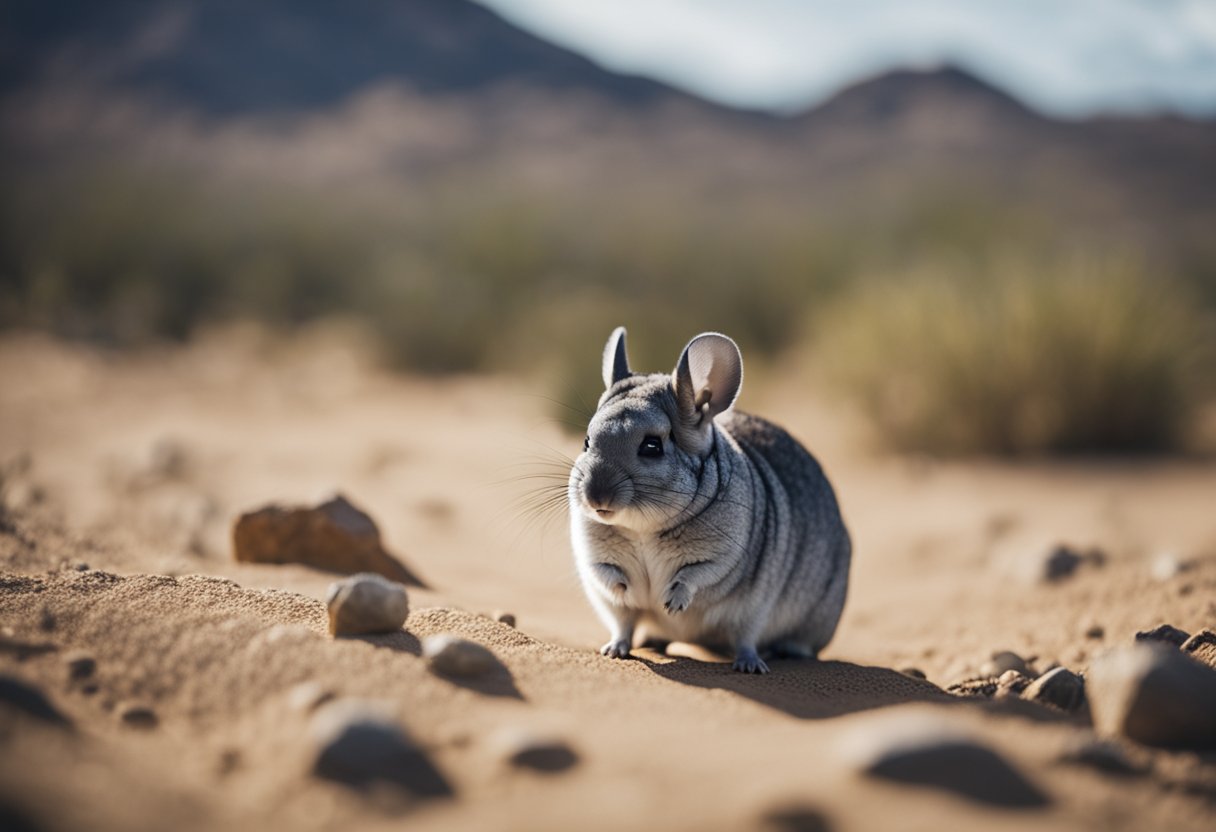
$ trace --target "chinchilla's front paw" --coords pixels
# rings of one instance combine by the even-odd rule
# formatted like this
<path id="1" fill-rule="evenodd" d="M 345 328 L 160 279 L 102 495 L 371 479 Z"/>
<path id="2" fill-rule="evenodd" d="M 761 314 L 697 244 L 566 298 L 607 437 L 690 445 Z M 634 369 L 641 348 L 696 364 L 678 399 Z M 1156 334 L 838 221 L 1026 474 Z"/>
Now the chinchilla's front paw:
<path id="1" fill-rule="evenodd" d="M 592 567 L 596 577 L 607 590 L 617 603 L 623 603 L 629 589 L 628 578 L 625 572 L 618 566 L 606 563 L 595 563 Z"/>
<path id="2" fill-rule="evenodd" d="M 663 601 L 666 611 L 670 614 L 674 615 L 686 610 L 693 598 L 693 591 L 686 583 L 677 580 L 670 583 L 665 590 Z"/>
<path id="3" fill-rule="evenodd" d="M 623 639 L 615 639 L 605 644 L 601 649 L 602 654 L 610 658 L 621 659 L 629 657 L 631 648 L 630 641 Z"/>

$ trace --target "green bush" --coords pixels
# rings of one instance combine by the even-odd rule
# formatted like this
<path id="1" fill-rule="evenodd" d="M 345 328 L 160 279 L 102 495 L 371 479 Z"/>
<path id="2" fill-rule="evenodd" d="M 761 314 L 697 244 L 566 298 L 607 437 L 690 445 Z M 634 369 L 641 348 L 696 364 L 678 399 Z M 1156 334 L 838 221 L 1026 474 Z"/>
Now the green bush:
<path id="1" fill-rule="evenodd" d="M 1212 354 L 1212 331 L 1199 308 L 1187 302 L 1183 287 L 1127 258 L 1072 258 L 1043 266 L 1011 259 L 967 269 L 957 264 L 919 268 L 863 284 L 823 316 L 816 351 L 842 389 L 859 402 L 886 443 L 903 450 L 950 454 L 1026 455 L 1047 453 L 1153 451 L 1183 447 L 1196 406 L 1212 392 L 1202 370 Z"/>

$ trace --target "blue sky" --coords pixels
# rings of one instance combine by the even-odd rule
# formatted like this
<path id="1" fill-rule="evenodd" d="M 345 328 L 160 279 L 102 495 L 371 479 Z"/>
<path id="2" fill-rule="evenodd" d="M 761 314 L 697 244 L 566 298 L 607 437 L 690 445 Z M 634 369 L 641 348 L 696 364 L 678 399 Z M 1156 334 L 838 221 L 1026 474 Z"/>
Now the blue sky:
<path id="1" fill-rule="evenodd" d="M 1216 0 L 478 0 L 524 28 L 584 54 L 610 69 L 651 76 L 720 102 L 753 108 L 795 110 L 814 105 L 847 83 L 894 67 L 935 67 L 949 62 L 967 68 L 1046 112 L 1071 118 L 1095 113 L 1177 113 L 1216 118 Z"/>

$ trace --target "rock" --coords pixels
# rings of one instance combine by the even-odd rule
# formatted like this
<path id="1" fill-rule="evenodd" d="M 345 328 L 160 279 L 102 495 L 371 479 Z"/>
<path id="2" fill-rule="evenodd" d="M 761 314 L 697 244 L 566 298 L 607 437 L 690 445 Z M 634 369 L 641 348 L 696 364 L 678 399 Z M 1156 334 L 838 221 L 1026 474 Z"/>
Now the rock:
<path id="1" fill-rule="evenodd" d="M 512 627 L 516 627 L 516 618 L 513 613 L 501 611 L 496 611 L 493 616 L 494 620 Z"/>
<path id="2" fill-rule="evenodd" d="M 1040 578 L 1047 582 L 1056 582 L 1071 577 L 1081 565 L 1088 564 L 1099 567 L 1105 564 L 1106 556 L 1100 549 L 1094 548 L 1084 551 L 1065 544 L 1058 544 L 1049 550 L 1042 562 L 1040 572 Z"/>
<path id="3" fill-rule="evenodd" d="M 900 673 L 906 676 L 923 680 L 927 680 L 926 674 L 918 668 L 914 667 L 906 667 L 899 670 Z"/>
<path id="4" fill-rule="evenodd" d="M 1180 558 L 1173 553 L 1167 552 L 1156 555 L 1150 566 L 1150 575 L 1155 581 L 1164 583 L 1189 570 L 1193 564 Z"/>
<path id="5" fill-rule="evenodd" d="M 1189 634 L 1168 624 L 1163 624 L 1151 630 L 1136 632 L 1135 637 L 1135 642 L 1160 642 L 1180 648 L 1189 639 Z"/>
<path id="6" fill-rule="evenodd" d="M 60 728 L 72 728 L 72 722 L 57 709 L 40 689 L 24 681 L 12 676 L 0 675 L 0 716 L 10 713 L 17 713 Z"/>
<path id="7" fill-rule="evenodd" d="M 371 572 L 403 584 L 424 587 L 424 583 L 409 569 L 383 548 L 378 528 L 372 518 L 339 495 L 315 507 L 284 507 L 272 505 L 241 515 L 233 528 L 234 557 L 237 561 L 275 564 L 299 563 L 330 571 L 349 574 Z"/>
<path id="8" fill-rule="evenodd" d="M 328 610 L 329 632 L 336 636 L 386 633 L 400 630 L 409 613 L 408 598 L 404 587 L 377 574 L 363 573 L 332 583 L 327 592 L 325 600 Z"/>
<path id="9" fill-rule="evenodd" d="M 577 764 L 579 757 L 566 742 L 557 737 L 512 731 L 500 736 L 498 743 L 502 749 L 503 757 L 514 767 L 552 773 L 570 768 Z"/>
<path id="10" fill-rule="evenodd" d="M 1046 704 L 1070 713 L 1081 707 L 1085 699 L 1084 679 L 1063 667 L 1058 667 L 1031 682 L 1022 693 L 1022 698 Z"/>
<path id="11" fill-rule="evenodd" d="M 1006 671 L 998 678 L 994 698 L 1000 699 L 1017 698 L 1031 685 L 1032 679 L 1016 670 L 1011 669 Z"/>
<path id="12" fill-rule="evenodd" d="M 287 699 L 289 707 L 298 712 L 311 713 L 322 705 L 332 701 L 335 697 L 334 693 L 315 682 L 305 682 L 296 685 L 288 693 Z"/>
<path id="13" fill-rule="evenodd" d="M 777 807 L 766 812 L 761 818 L 761 829 L 771 832 L 831 832 L 833 827 L 826 816 L 815 808 L 807 806 L 790 805 Z"/>
<path id="14" fill-rule="evenodd" d="M 1216 747 L 1216 671 L 1169 646 L 1149 642 L 1114 650 L 1098 658 L 1090 667 L 1085 684 L 1095 727 L 1101 734 L 1124 736 L 1142 743 L 1154 746 L 1208 748 Z"/>
<path id="15" fill-rule="evenodd" d="M 1094 624 L 1087 628 L 1084 634 L 1087 639 L 1096 640 L 1100 640 L 1104 638 L 1105 634 L 1104 628 L 1100 625 Z"/>
<path id="16" fill-rule="evenodd" d="M 71 651 L 63 657 L 71 680 L 78 681 L 92 677 L 96 671 L 97 662 L 92 655 L 82 651 Z"/>
<path id="17" fill-rule="evenodd" d="M 500 663 L 491 651 L 479 644 L 450 634 L 442 634 L 426 638 L 423 644 L 423 655 L 428 659 L 431 669 L 440 674 L 456 677 L 469 678 L 484 675 L 493 671 L 500 667 Z"/>
<path id="18" fill-rule="evenodd" d="M 1210 667 L 1216 668 L 1216 632 L 1205 629 L 1191 637 L 1181 645 L 1181 650 L 1197 660 L 1202 662 Z"/>
<path id="19" fill-rule="evenodd" d="M 846 739 L 842 755 L 866 776 L 916 786 L 925 786 L 948 791 L 980 803 L 1008 807 L 1037 807 L 1049 804 L 1049 798 L 1011 763 L 981 741 L 962 733 L 951 723 L 922 714 L 893 713 L 866 721 Z"/>
<path id="20" fill-rule="evenodd" d="M 359 789 L 385 784 L 398 787 L 418 797 L 433 797 L 451 795 L 451 787 L 422 750 L 418 748 L 392 719 L 370 704 L 353 701 L 338 701 L 324 706 L 315 714 L 309 728 L 317 750 L 311 769 L 316 776 Z"/>
<path id="21" fill-rule="evenodd" d="M 1108 774 L 1137 776 L 1147 773 L 1146 766 L 1129 758 L 1122 748 L 1111 742 L 1087 737 L 1068 748 L 1058 758 L 1062 762 L 1086 766 Z"/>
<path id="22" fill-rule="evenodd" d="M 1029 673 L 1026 663 L 1022 657 L 1010 651 L 999 651 L 993 653 L 990 660 L 981 667 L 981 675 L 991 678 L 997 678 L 1009 670 L 1015 670 L 1020 674 L 1025 675 Z"/>
<path id="23" fill-rule="evenodd" d="M 121 722 L 127 726 L 144 730 L 156 729 L 160 721 L 156 713 L 150 707 L 137 704 L 129 703 L 120 705 L 117 713 Z"/>

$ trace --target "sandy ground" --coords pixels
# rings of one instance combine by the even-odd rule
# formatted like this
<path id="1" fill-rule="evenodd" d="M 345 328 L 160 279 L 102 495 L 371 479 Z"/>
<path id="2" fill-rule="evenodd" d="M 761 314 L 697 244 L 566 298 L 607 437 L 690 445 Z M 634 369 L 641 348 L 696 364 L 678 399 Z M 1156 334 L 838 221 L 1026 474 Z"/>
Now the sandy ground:
<path id="1" fill-rule="evenodd" d="M 1081 673 L 1098 653 L 1162 622 L 1191 632 L 1216 626 L 1216 462 L 1158 460 L 1050 464 L 946 463 L 872 453 L 846 412 L 827 406 L 810 388 L 752 374 L 739 405 L 784 424 L 819 456 L 837 489 L 857 551 L 846 615 L 822 662 L 778 661 L 766 678 L 732 674 L 728 665 L 640 649 L 625 663 L 597 655 L 605 636 L 580 591 L 566 543 L 564 514 L 529 512 L 529 494 L 578 449 L 579 438 L 560 431 L 541 383 L 509 379 L 414 380 L 379 372 L 350 341 L 324 334 L 288 344 L 232 329 L 187 348 L 111 357 L 27 335 L 0 340 L 0 453 L 8 508 L 0 528 L 0 673 L 38 686 L 73 727 L 56 727 L 0 709 L 0 818 L 7 829 L 381 828 L 491 829 L 652 828 L 890 829 L 894 828 L 1211 829 L 1216 816 L 1216 756 L 1120 744 L 1141 772 L 1122 776 L 1067 761 L 1069 750 L 1092 735 L 1087 718 L 1025 703 L 990 703 L 949 696 L 940 689 L 975 673 L 996 650 L 1013 650 L 1042 668 L 1055 661 Z M 405 633 L 337 641 L 326 635 L 322 597 L 334 576 L 304 567 L 237 564 L 231 557 L 230 529 L 236 515 L 269 502 L 314 502 L 338 490 L 377 519 L 388 547 L 421 573 L 432 589 L 413 591 Z M 311 681 L 342 699 L 371 700 L 393 716 L 451 786 L 453 797 L 423 800 L 386 787 L 360 792 L 312 776 L 312 717 L 291 698 L 297 685 Z M 939 788 L 890 783 L 861 773 L 858 749 L 921 717 L 940 718 L 995 749 L 1048 798 L 1038 809 L 998 807 Z M 419 639 L 450 631 L 490 646 L 503 671 L 475 682 L 456 682 L 428 671 Z M 513 736 L 559 737 L 578 755 L 575 765 L 555 773 L 520 769 L 507 762 Z M 1106 558 L 1055 584 L 1039 581 L 1043 558 L 1056 542 L 1101 550 Z M 70 679 L 66 664 L 83 650 L 98 663 L 91 684 Z M 120 718 L 134 704 L 152 709 L 157 726 L 140 730 Z M 517 615 L 517 630 L 485 616 L 497 609 Z M 897 672 L 909 666 L 925 671 L 927 682 Z"/>

